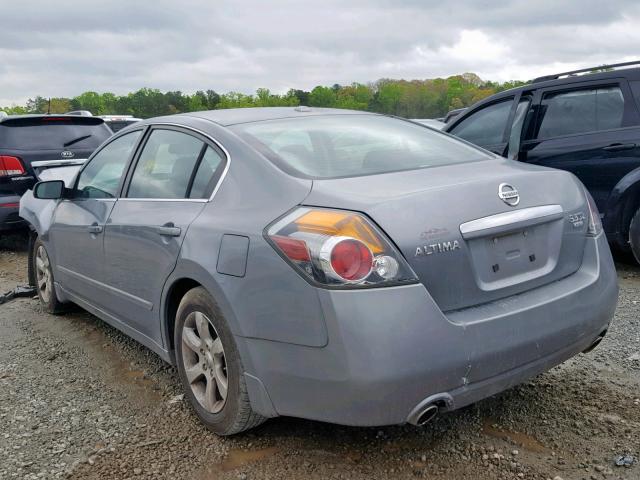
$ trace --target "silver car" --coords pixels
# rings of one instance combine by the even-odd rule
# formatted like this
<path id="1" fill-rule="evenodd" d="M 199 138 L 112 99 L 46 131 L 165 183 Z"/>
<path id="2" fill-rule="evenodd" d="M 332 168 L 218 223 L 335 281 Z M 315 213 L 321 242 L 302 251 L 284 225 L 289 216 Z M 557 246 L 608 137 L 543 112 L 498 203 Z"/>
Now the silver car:
<path id="1" fill-rule="evenodd" d="M 595 206 L 579 181 L 569 173 L 509 161 L 444 134 L 409 121 L 369 113 L 300 107 L 220 110 L 149 119 L 124 129 L 101 146 L 73 179 L 42 181 L 22 199 L 20 213 L 34 228 L 33 271 L 41 301 L 51 313 L 63 311 L 65 302 L 74 302 L 139 341 L 176 366 L 187 397 L 202 422 L 217 434 L 230 435 L 252 427 L 271 417 L 285 415 L 351 425 L 424 424 L 438 412 L 454 410 L 508 388 L 595 346 L 607 332 L 617 301 L 616 274 Z"/>

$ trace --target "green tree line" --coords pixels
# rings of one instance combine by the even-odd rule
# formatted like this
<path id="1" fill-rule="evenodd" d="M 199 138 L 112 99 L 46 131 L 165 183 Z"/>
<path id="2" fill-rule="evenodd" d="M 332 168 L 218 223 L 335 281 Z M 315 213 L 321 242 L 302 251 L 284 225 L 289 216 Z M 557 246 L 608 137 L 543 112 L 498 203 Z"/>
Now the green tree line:
<path id="1" fill-rule="evenodd" d="M 283 94 L 276 94 L 265 88 L 260 88 L 252 95 L 237 92 L 219 93 L 213 90 L 200 91 L 190 94 L 179 91 L 162 92 L 157 89 L 143 88 L 125 95 L 88 91 L 72 98 L 37 96 L 28 100 L 25 105 L 14 105 L 0 109 L 10 114 L 45 113 L 63 113 L 74 110 L 88 110 L 95 115 L 116 114 L 128 114 L 142 118 L 185 112 L 226 108 L 305 105 L 315 107 L 326 107 L 364 110 L 412 118 L 435 118 L 443 116 L 451 109 L 466 107 L 496 92 L 522 85 L 526 82 L 514 81 L 502 83 L 484 81 L 471 72 L 446 78 L 418 80 L 404 80 L 382 79 L 368 84 L 354 83 L 350 85 L 317 86 L 310 91 L 291 89 Z"/>

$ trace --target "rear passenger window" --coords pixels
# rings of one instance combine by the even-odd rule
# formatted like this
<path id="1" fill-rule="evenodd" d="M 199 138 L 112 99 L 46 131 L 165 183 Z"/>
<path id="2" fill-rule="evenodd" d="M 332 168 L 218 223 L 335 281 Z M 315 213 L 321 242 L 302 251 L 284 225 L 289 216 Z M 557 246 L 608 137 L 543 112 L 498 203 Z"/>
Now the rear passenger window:
<path id="1" fill-rule="evenodd" d="M 222 157 L 212 147 L 208 146 L 202 159 L 199 165 L 193 181 L 190 193 L 188 198 L 205 198 L 210 195 L 213 188 L 213 183 L 217 173 L 223 162 Z"/>
<path id="2" fill-rule="evenodd" d="M 135 198 L 177 199 L 186 198 L 187 192 L 194 168 L 205 146 L 204 142 L 190 135 L 176 131 L 170 130 L 157 129 L 152 131 L 146 143 L 135 168 L 130 184 L 127 197 Z"/>
<path id="3" fill-rule="evenodd" d="M 473 113 L 454 127 L 450 132 L 454 135 L 481 146 L 495 145 L 503 143 L 507 122 L 513 101 L 511 98 L 506 101 L 501 102 L 487 106 Z"/>
<path id="4" fill-rule="evenodd" d="M 612 86 L 561 92 L 548 94 L 543 97 L 539 114 L 537 138 L 543 139 L 567 135 L 585 133 L 618 128 L 622 126 L 624 111 L 624 97 L 619 87 Z"/>

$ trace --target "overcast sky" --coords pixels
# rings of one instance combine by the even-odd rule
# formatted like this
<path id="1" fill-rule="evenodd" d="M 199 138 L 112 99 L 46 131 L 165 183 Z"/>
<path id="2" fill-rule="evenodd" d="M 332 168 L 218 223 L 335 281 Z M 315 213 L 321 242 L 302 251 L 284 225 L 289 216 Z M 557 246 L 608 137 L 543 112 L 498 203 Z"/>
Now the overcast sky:
<path id="1" fill-rule="evenodd" d="M 380 78 L 424 79 L 473 71 L 488 80 L 527 79 L 561 70 L 635 59 L 640 56 L 640 2 L 616 0 L 579 0 L 575 1 L 529 0 L 501 1 L 359 0 L 285 1 L 153 0 L 67 0 L 29 1 L 0 0 L 0 105 L 21 104 L 30 96 L 74 96 L 88 90 L 121 94 L 143 87 L 190 92 L 204 90 L 252 92 L 262 86 L 281 93 L 291 87 L 309 89 L 319 84 L 327 85 L 374 81 Z"/>

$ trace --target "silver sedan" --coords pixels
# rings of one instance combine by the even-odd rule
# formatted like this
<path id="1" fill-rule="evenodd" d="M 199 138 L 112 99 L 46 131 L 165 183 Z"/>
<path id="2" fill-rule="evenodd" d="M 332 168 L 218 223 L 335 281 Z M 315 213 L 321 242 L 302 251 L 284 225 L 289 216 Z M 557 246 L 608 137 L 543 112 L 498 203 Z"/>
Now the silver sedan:
<path id="1" fill-rule="evenodd" d="M 32 278 L 49 312 L 62 312 L 68 302 L 76 303 L 150 348 L 176 367 L 193 410 L 210 430 L 223 435 L 235 434 L 281 414 L 351 425 L 424 424 L 437 413 L 454 410 L 517 384 L 595 346 L 606 333 L 617 302 L 616 274 L 595 205 L 578 180 L 569 173 L 509 161 L 414 122 L 369 113 L 299 107 L 222 110 L 156 118 L 136 123 L 112 136 L 71 179 L 42 181 L 22 199 L 20 212 L 33 228 Z"/>

